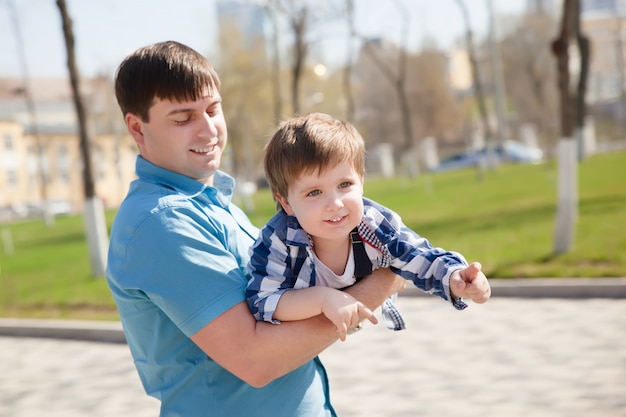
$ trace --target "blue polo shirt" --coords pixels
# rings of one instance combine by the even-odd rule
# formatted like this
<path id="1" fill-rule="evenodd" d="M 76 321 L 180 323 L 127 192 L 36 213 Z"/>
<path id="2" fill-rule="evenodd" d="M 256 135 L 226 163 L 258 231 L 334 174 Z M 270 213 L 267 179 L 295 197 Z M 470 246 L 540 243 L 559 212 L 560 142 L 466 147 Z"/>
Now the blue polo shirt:
<path id="1" fill-rule="evenodd" d="M 134 362 L 146 392 L 161 401 L 161 416 L 277 417 L 318 417 L 335 415 L 329 400 L 327 376 L 321 362 L 317 358 L 262 388 L 254 388 L 221 367 L 192 342 L 190 337 L 214 319 L 235 305 L 245 300 L 246 268 L 249 259 L 248 250 L 259 233 L 245 214 L 231 202 L 235 180 L 219 170 L 215 175 L 214 186 L 208 186 L 192 179 L 156 166 L 139 156 L 136 165 L 137 176 L 118 212 L 111 230 L 107 272 L 107 281 L 115 299 Z"/>

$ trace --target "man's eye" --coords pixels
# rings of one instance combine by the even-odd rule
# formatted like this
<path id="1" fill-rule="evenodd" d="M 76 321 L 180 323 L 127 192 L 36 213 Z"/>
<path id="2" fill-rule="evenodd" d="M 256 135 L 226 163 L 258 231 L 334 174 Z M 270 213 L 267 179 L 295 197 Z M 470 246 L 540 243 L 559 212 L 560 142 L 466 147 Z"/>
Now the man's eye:
<path id="1" fill-rule="evenodd" d="M 174 123 L 177 125 L 183 125 L 187 124 L 190 120 L 190 118 L 185 118 L 187 119 L 179 120 L 174 120 Z"/>
<path id="2" fill-rule="evenodd" d="M 206 112 L 210 117 L 213 117 L 219 114 L 220 112 L 221 107 L 219 106 L 214 106 L 212 107 L 207 109 Z"/>

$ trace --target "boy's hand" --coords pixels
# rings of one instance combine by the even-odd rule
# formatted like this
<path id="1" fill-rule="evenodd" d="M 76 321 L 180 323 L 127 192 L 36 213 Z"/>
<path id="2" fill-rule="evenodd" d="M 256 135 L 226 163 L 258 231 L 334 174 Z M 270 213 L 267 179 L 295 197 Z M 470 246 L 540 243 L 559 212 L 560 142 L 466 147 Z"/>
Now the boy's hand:
<path id="1" fill-rule="evenodd" d="M 473 262 L 467 267 L 453 272 L 450 278 L 450 290 L 453 297 L 458 298 L 470 298 L 476 303 L 481 304 L 487 302 L 491 295 L 491 289 L 488 281 L 481 269 L 482 268 L 481 264 L 477 262 Z"/>
<path id="2" fill-rule="evenodd" d="M 327 292 L 327 294 L 322 305 L 322 312 L 336 327 L 341 341 L 345 341 L 348 329 L 355 328 L 364 320 L 367 319 L 375 325 L 378 321 L 370 309 L 350 295 L 338 290 Z"/>

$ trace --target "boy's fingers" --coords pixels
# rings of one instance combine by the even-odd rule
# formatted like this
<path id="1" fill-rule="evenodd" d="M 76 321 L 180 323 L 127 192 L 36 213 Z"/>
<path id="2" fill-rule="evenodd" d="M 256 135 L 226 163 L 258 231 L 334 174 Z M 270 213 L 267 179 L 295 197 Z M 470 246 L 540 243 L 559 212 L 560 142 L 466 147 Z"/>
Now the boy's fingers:
<path id="1" fill-rule="evenodd" d="M 341 341 L 345 341 L 346 339 L 347 331 L 348 329 L 346 324 L 344 323 L 342 323 L 338 328 L 339 336 Z"/>
<path id="2" fill-rule="evenodd" d="M 372 311 L 362 303 L 360 301 L 358 304 L 358 311 L 359 321 L 360 323 L 363 319 L 367 319 L 373 323 L 375 324 L 377 323 L 373 320 L 376 320 Z"/>

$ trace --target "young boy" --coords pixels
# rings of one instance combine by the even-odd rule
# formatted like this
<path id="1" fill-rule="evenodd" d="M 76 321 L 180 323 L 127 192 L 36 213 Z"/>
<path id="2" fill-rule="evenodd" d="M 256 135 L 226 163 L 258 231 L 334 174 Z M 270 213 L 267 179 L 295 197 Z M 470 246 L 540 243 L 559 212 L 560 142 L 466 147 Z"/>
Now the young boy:
<path id="1" fill-rule="evenodd" d="M 363 196 L 365 150 L 363 138 L 352 125 L 325 114 L 315 113 L 292 118 L 282 123 L 266 146 L 264 165 L 267 178 L 279 210 L 261 231 L 260 235 L 252 248 L 248 272 L 252 275 L 247 287 L 248 303 L 256 319 L 275 323 L 297 320 L 323 314 L 336 326 L 341 340 L 345 340 L 348 329 L 354 327 L 362 305 L 340 289 L 350 286 L 374 269 L 387 267 L 421 289 L 451 302 L 459 311 L 467 306 L 462 299 L 451 297 L 450 288 L 451 279 L 478 284 L 481 288 L 472 298 L 479 303 L 487 301 L 490 292 L 479 262 L 468 265 L 461 254 L 432 247 L 429 241 L 406 227 L 396 213 Z M 389 298 L 381 308 L 389 328 L 403 330 L 405 323 Z"/>

